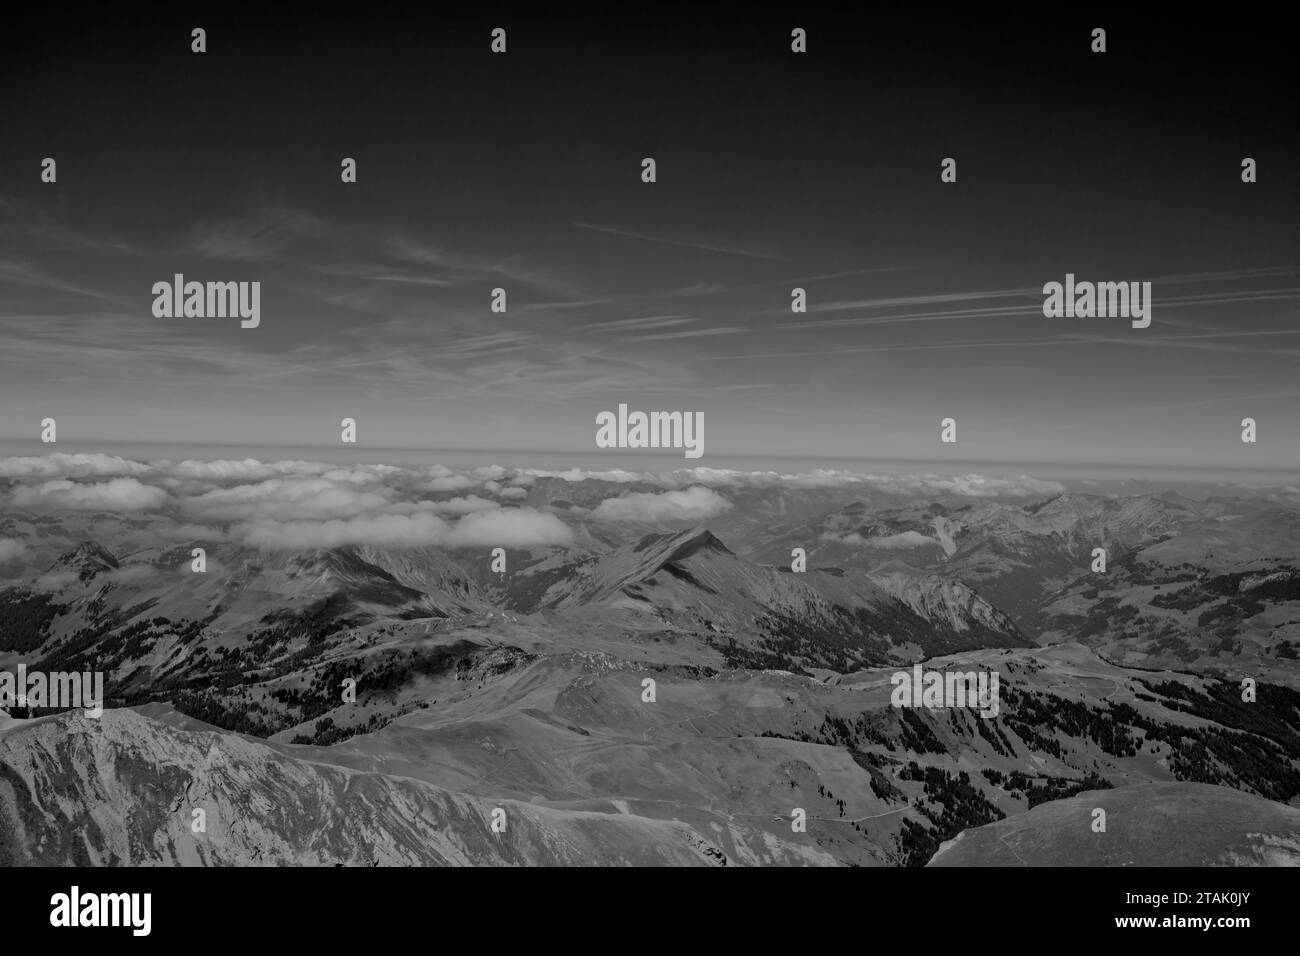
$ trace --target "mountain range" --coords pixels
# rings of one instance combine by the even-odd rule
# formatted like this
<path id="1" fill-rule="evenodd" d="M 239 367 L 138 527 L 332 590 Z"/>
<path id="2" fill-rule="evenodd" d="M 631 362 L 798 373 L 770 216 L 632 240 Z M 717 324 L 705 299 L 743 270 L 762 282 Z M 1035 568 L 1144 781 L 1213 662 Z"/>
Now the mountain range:
<path id="1" fill-rule="evenodd" d="M 521 505 L 559 516 L 574 530 L 568 542 L 505 546 L 505 572 L 486 547 L 358 542 L 326 547 L 257 547 L 225 535 L 203 539 L 205 570 L 158 516 L 5 509 L 0 536 L 25 541 L 24 560 L 7 564 L 0 599 L 0 667 L 105 672 L 109 709 L 102 718 L 13 710 L 0 727 L 0 858 L 7 863 L 565 864 L 569 863 L 949 865 L 1024 863 L 1277 863 L 1295 856 L 1300 795 L 1300 561 L 1297 505 L 1268 498 L 1054 494 L 1032 499 L 756 488 L 730 494 L 718 520 L 598 520 L 600 501 L 654 493 L 637 484 L 547 480 L 531 484 Z M 916 664 L 947 671 L 996 670 L 1001 678 L 1001 712 L 990 720 L 962 708 L 912 710 L 891 705 L 891 676 Z M 1135 838 L 1160 829 L 1154 806 L 1170 829 L 1185 811 L 1210 829 L 1204 841 Z M 1110 806 L 1112 837 L 1092 839 L 1087 811 Z M 207 832 L 191 831 L 193 811 L 204 810 Z M 1106 571 L 1093 571 L 1096 547 L 1106 549 Z M 1254 681 L 1255 700 L 1243 701 L 1242 679 Z"/>

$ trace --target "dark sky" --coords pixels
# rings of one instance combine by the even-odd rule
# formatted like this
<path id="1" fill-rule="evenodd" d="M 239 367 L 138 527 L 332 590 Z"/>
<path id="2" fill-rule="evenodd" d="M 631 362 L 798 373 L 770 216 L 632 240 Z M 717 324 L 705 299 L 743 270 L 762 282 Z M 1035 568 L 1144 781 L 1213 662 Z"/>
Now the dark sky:
<path id="1" fill-rule="evenodd" d="M 1176 24 L 1098 9 L 1076 16 L 947 16 L 929 5 L 903 17 L 824 7 L 573 5 L 552 16 L 488 6 L 461 15 L 363 5 L 346 17 L 307 4 L 269 14 L 194 7 L 132 18 L 99 7 L 14 24 L 0 55 L 0 437 L 30 437 L 53 414 L 64 438 L 332 444 L 346 415 L 372 445 L 591 450 L 596 412 L 617 407 L 704 411 L 707 453 L 943 459 L 938 420 L 956 416 L 962 459 L 1293 467 L 1299 446 L 1300 153 L 1289 29 L 1259 16 L 1208 15 Z M 232 320 L 153 318 L 151 286 L 177 271 L 192 279 L 262 282 L 262 325 L 245 330 Z M 1082 279 L 1153 282 L 1153 325 L 1139 331 L 1123 319 L 1045 319 L 1041 286 L 1070 272 Z M 1259 446 L 1238 441 L 1244 416 L 1260 421 Z M 791 287 L 808 289 L 809 313 L 790 313 Z M 492 27 L 508 29 L 508 53 L 488 52 Z M 359 183 L 339 182 L 342 157 L 358 159 Z M 790 29 L 808 30 L 808 54 L 790 53 Z M 208 53 L 190 53 L 192 27 L 208 29 Z M 1107 28 L 1108 53 L 1089 52 L 1092 27 Z M 1259 183 L 1240 182 L 1242 157 L 1259 161 Z M 490 289 L 507 289 L 507 314 L 489 312 Z M 58 183 L 38 181 L 43 157 L 58 160 Z M 958 160 L 958 183 L 939 183 L 944 156 Z M 658 183 L 640 182 L 644 156 L 657 160 Z"/>

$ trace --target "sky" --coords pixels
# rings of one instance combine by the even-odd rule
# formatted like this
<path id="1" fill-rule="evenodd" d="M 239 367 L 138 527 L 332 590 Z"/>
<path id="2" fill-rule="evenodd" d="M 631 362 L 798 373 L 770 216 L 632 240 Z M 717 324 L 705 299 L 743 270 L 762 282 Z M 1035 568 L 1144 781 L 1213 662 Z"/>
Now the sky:
<path id="1" fill-rule="evenodd" d="M 58 420 L 60 450 L 165 443 L 337 447 L 342 417 L 355 418 L 361 447 L 512 450 L 637 466 L 638 450 L 595 448 L 596 413 L 618 407 L 704 413 L 705 458 L 1049 462 L 1061 467 L 1300 469 L 1300 151 L 1284 30 L 1260 17 L 1248 24 L 1144 21 L 1123 13 L 1016 20 L 948 18 L 931 10 L 893 19 L 825 6 L 677 8 L 658 4 L 619 13 L 576 4 L 548 17 L 496 5 L 452 15 L 330 14 L 305 5 L 237 16 L 200 6 L 135 22 L 103 10 L 22 22 L 0 43 L 0 439 L 35 440 L 45 416 Z M 1086 280 L 1152 282 L 1152 326 L 1134 330 L 1125 318 L 1044 318 L 1042 286 L 1069 273 Z M 152 285 L 178 273 L 200 281 L 260 281 L 262 321 L 154 317 Z M 1107 53 L 1090 53 L 1091 28 L 1107 26 Z M 489 52 L 492 27 L 507 29 L 507 54 Z M 789 51 L 794 26 L 808 30 L 808 53 Z M 207 53 L 190 52 L 192 27 L 207 28 Z M 944 417 L 957 419 L 957 444 L 938 441 Z M 1258 444 L 1239 441 L 1245 416 L 1258 421 Z M 1240 182 L 1244 156 L 1257 159 L 1258 183 Z M 342 158 L 357 159 L 358 182 L 340 182 Z M 942 158 L 957 159 L 957 183 L 940 182 Z M 808 313 L 791 313 L 793 287 L 807 290 Z M 45 156 L 57 159 L 57 183 L 39 181 Z M 642 158 L 656 159 L 657 182 L 641 182 Z M 489 310 L 495 287 L 506 289 L 507 312 Z"/>

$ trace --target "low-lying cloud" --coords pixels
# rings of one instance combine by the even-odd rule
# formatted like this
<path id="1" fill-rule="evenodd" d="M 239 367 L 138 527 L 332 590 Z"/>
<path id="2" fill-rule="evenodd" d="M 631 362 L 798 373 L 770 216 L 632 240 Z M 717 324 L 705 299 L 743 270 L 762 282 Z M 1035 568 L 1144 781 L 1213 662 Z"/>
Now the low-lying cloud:
<path id="1" fill-rule="evenodd" d="M 706 520 L 724 513 L 732 508 L 732 502 L 712 489 L 697 485 L 684 490 L 658 493 L 632 493 L 616 498 L 606 499 L 595 508 L 591 515 L 597 520 L 654 523 Z"/>
<path id="2" fill-rule="evenodd" d="M 572 468 L 551 470 L 494 465 L 460 468 L 439 465 L 340 464 L 302 460 L 200 459 L 135 461 L 110 455 L 53 453 L 45 456 L 0 458 L 0 508 L 19 512 L 0 540 L 0 561 L 42 556 L 54 547 L 75 544 L 77 532 L 65 531 L 62 539 L 46 538 L 21 512 L 99 512 L 119 516 L 118 540 L 146 549 L 160 541 L 184 543 L 227 542 L 274 550 L 365 544 L 386 547 L 506 547 L 567 546 L 588 533 L 584 526 L 596 521 L 652 525 L 703 522 L 729 512 L 737 495 L 766 490 L 842 490 L 855 497 L 885 496 L 1031 499 L 1064 493 L 1064 484 L 1025 476 L 867 474 L 827 468 L 797 473 L 694 467 L 665 472 Z M 868 538 L 853 535 L 837 539 L 852 546 L 902 550 L 935 543 L 919 531 Z"/>
<path id="3" fill-rule="evenodd" d="M 354 545 L 369 545 L 388 548 L 449 547 L 524 547 L 546 545 L 566 545 L 572 542 L 572 530 L 553 515 L 523 508 L 471 512 L 453 524 L 431 513 L 387 514 L 320 521 L 288 521 L 262 520 L 235 526 L 231 534 L 251 546 L 266 550 L 292 550 L 323 549 Z"/>
<path id="4" fill-rule="evenodd" d="M 163 489 L 142 483 L 134 478 L 116 478 L 105 482 L 81 483 L 63 479 L 47 481 L 35 486 L 22 486 L 15 489 L 12 495 L 12 503 L 17 507 L 35 510 L 112 511 L 129 512 L 160 509 L 168 500 L 168 493 Z"/>
<path id="5" fill-rule="evenodd" d="M 44 456 L 0 458 L 0 477 L 12 478 L 49 477 L 103 477 L 147 474 L 151 468 L 145 464 L 109 455 L 52 453 Z"/>
<path id="6" fill-rule="evenodd" d="M 20 539 L 4 538 L 0 538 L 0 563 L 14 560 L 22 557 L 26 554 L 27 550 L 25 542 Z"/>

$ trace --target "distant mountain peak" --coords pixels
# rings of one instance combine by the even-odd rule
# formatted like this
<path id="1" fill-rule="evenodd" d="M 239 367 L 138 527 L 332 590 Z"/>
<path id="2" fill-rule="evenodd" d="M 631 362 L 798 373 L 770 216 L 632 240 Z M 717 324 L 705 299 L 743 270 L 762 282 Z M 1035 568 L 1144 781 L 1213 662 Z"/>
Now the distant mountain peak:
<path id="1" fill-rule="evenodd" d="M 654 563 L 661 565 L 684 559 L 702 551 L 714 551 L 727 554 L 734 554 L 719 538 L 706 528 L 693 528 L 686 531 L 673 533 L 654 533 L 645 536 L 631 548 L 632 553 L 666 552 L 666 556 Z"/>
<path id="2" fill-rule="evenodd" d="M 77 571 L 81 580 L 86 580 L 103 571 L 114 570 L 120 567 L 120 562 L 114 555 L 93 541 L 86 541 L 60 555 L 51 566 L 50 570 L 70 570 Z"/>
<path id="3" fill-rule="evenodd" d="M 677 543 L 673 546 L 671 554 L 664 560 L 665 564 L 684 559 L 703 551 L 711 551 L 730 555 L 734 553 L 717 537 L 710 530 L 699 528 L 677 535 Z"/>

